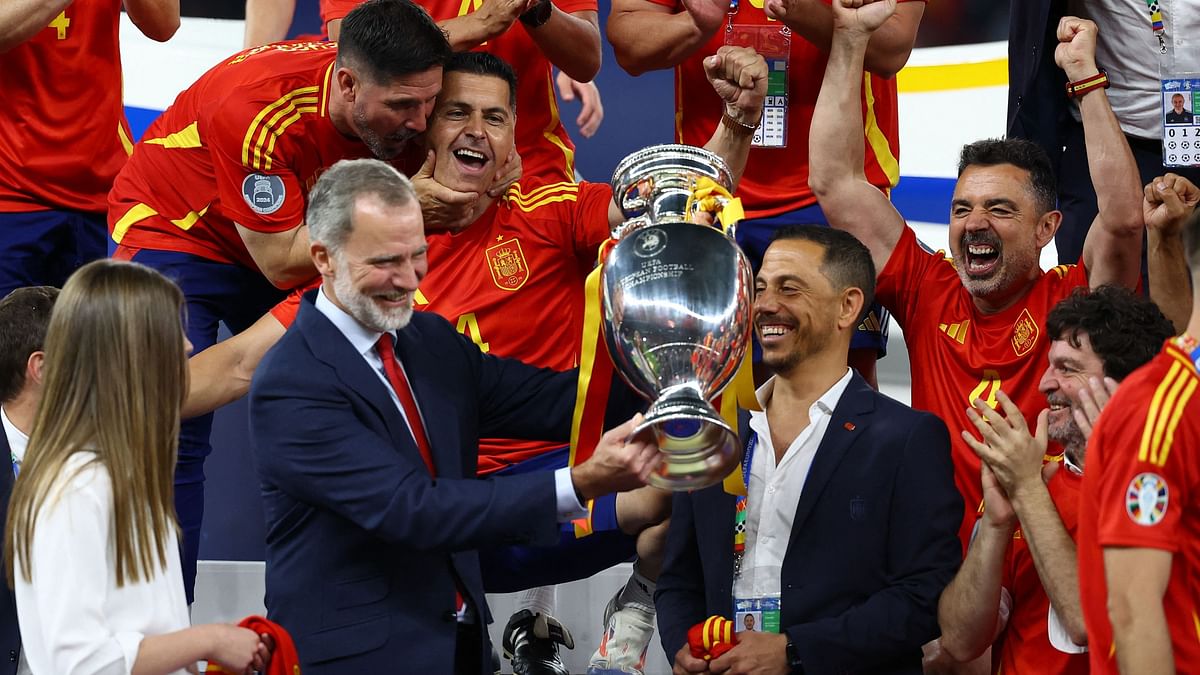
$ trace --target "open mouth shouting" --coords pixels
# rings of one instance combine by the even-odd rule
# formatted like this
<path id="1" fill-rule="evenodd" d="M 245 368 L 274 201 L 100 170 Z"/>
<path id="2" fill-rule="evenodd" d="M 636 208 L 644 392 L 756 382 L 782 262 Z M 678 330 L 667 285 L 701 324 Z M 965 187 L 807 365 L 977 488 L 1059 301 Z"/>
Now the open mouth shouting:
<path id="1" fill-rule="evenodd" d="M 487 167 L 491 161 L 490 153 L 483 149 L 464 147 L 452 149 L 451 154 L 455 160 L 460 172 L 467 175 L 481 175 Z"/>
<path id="2" fill-rule="evenodd" d="M 983 278 L 989 277 L 998 270 L 1001 257 L 1001 244 L 995 236 L 988 233 L 969 233 L 963 237 L 962 244 L 965 271 L 970 277 Z"/>

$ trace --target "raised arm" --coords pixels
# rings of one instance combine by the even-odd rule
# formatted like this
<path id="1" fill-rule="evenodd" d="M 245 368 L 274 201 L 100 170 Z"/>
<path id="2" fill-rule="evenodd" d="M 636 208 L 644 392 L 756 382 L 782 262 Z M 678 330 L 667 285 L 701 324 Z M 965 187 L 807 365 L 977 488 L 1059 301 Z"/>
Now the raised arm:
<path id="1" fill-rule="evenodd" d="M 1200 200 L 1200 189 L 1183 177 L 1170 173 L 1151 181 L 1144 189 L 1143 211 L 1147 230 L 1147 254 L 1150 297 L 1173 323 L 1177 332 L 1182 332 L 1187 326 L 1192 310 L 1192 292 L 1189 266 L 1182 234 L 1200 213 L 1196 208 Z"/>
<path id="2" fill-rule="evenodd" d="M 71 0 L 10 0 L 0 5 L 0 52 L 6 51 L 26 41 L 48 26 L 53 19 L 70 5 Z"/>
<path id="3" fill-rule="evenodd" d="M 180 0 L 124 0 L 125 10 L 130 19 L 146 37 L 161 42 L 165 42 L 173 36 L 180 26 Z"/>
<path id="4" fill-rule="evenodd" d="M 510 29 L 521 14 L 536 3 L 532 0 L 488 0 L 480 4 L 477 10 L 454 18 L 437 22 L 445 32 L 454 51 L 466 51 L 497 37 Z M 336 41 L 340 33 L 341 17 L 328 21 L 327 28 L 330 39 Z"/>
<path id="5" fill-rule="evenodd" d="M 599 72 L 601 64 L 601 47 L 597 13 L 592 11 L 565 12 L 551 4 L 551 17 L 545 24 L 535 27 L 524 25 L 520 28 L 526 30 L 550 62 L 571 78 L 580 82 L 590 82 Z"/>
<path id="6" fill-rule="evenodd" d="M 905 66 L 913 48 L 925 5 L 922 0 L 899 3 L 895 14 L 884 23 L 870 38 L 865 56 L 865 70 L 890 79 Z M 764 9 L 767 15 L 783 22 L 796 34 L 823 51 L 828 51 L 831 47 L 833 31 L 833 11 L 831 6 L 820 0 L 767 0 Z"/>
<path id="7" fill-rule="evenodd" d="M 1104 90 L 1096 87 L 1079 98 L 1090 175 L 1097 196 L 1098 214 L 1091 226 L 1084 244 L 1083 259 L 1091 286 L 1117 284 L 1131 289 L 1137 287 L 1141 266 L 1141 243 L 1144 226 L 1141 205 L 1143 193 L 1137 165 Z M 1057 29 L 1058 44 L 1054 59 L 1065 72 L 1069 81 L 1076 82 L 1098 74 L 1095 58 L 1097 28 L 1095 23 L 1075 17 L 1063 17 Z"/>
<path id="8" fill-rule="evenodd" d="M 307 227 L 302 224 L 283 232 L 265 232 L 253 230 L 240 224 L 234 223 L 250 255 L 263 274 L 272 284 L 281 289 L 290 289 L 317 275 L 309 253 L 310 245 Z"/>
<path id="9" fill-rule="evenodd" d="M 729 5 L 728 0 L 681 0 L 686 11 L 676 12 L 674 8 L 649 0 L 614 0 L 607 24 L 607 36 L 614 49 L 617 62 L 630 74 L 636 76 L 648 71 L 672 68 L 683 61 L 711 39 L 725 23 Z"/>
<path id="10" fill-rule="evenodd" d="M 890 19 L 896 8 L 896 0 L 873 0 L 856 9 L 846 7 L 862 0 L 834 0 L 834 31 L 828 65 L 813 117 L 810 133 L 810 185 L 831 225 L 852 234 L 866 245 L 871 252 L 877 271 L 882 272 L 903 231 L 905 222 L 885 195 L 867 181 L 864 170 L 864 131 L 861 113 L 861 90 L 863 78 L 863 61 L 872 33 Z"/>
<path id="11" fill-rule="evenodd" d="M 246 0 L 245 13 L 244 48 L 250 48 L 284 40 L 294 17 L 296 0 Z"/>
<path id="12" fill-rule="evenodd" d="M 209 413 L 224 405 L 240 398 L 248 392 L 255 369 L 265 354 L 285 332 L 285 327 L 271 314 L 266 314 L 247 329 L 202 351 L 189 359 L 189 391 L 181 410 L 181 417 L 185 419 Z"/>

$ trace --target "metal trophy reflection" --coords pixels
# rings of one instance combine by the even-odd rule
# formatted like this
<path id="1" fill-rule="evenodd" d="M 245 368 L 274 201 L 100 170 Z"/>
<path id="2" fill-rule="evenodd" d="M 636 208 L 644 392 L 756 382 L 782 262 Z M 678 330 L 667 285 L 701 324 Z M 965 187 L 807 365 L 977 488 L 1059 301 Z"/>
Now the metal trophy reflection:
<path id="1" fill-rule="evenodd" d="M 741 455 L 737 435 L 710 402 L 734 379 L 751 339 L 751 267 L 734 241 L 732 228 L 723 231 L 715 213 L 726 204 L 733 181 L 724 161 L 709 151 L 686 145 L 659 145 L 629 155 L 616 169 L 612 181 L 616 201 L 627 219 L 613 231 L 616 242 L 605 261 L 602 283 L 604 338 L 617 371 L 635 389 L 652 401 L 641 428 L 653 431 L 664 458 L 650 483 L 675 490 L 703 488 L 723 479 Z"/>

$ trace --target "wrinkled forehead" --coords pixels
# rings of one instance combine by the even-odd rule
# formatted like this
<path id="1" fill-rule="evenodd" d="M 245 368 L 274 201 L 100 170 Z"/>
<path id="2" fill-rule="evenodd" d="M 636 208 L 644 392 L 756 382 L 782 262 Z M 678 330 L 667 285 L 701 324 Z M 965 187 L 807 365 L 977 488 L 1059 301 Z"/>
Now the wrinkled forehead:
<path id="1" fill-rule="evenodd" d="M 983 203 L 989 200 L 1004 199 L 1021 204 L 1036 202 L 1035 191 L 1030 173 L 1026 170 L 1011 164 L 1000 164 L 996 165 L 972 165 L 965 168 L 955 184 L 954 200 L 975 203 Z"/>

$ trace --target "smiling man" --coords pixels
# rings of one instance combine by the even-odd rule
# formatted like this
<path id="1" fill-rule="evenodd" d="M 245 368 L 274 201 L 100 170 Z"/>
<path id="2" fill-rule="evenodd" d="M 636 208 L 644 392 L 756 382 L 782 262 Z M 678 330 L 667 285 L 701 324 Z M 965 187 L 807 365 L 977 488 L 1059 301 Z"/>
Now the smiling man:
<path id="1" fill-rule="evenodd" d="M 1099 196 L 1099 215 L 1091 228 L 1081 264 L 1042 272 L 1038 258 L 1062 220 L 1055 202 L 1055 177 L 1049 161 L 1037 145 L 1021 140 L 985 140 L 963 147 L 951 208 L 949 231 L 950 257 L 925 250 L 890 201 L 862 174 L 861 120 L 844 113 L 858 104 L 863 58 L 872 35 L 895 12 L 895 0 L 835 0 L 835 38 L 810 137 L 811 184 L 833 226 L 852 233 L 870 248 L 878 273 L 878 298 L 903 327 L 912 366 L 912 404 L 938 414 L 952 430 L 972 426 L 964 410 L 978 397 L 995 409 L 1000 388 L 1010 393 L 1017 406 L 1031 421 L 1044 403 L 1036 389 L 1050 343 L 1041 328 L 1051 307 L 1079 286 L 1113 284 L 1133 288 L 1138 282 L 1143 236 L 1142 190 L 1133 157 L 1101 87 L 1088 90 L 1078 99 L 1088 142 L 1089 167 Z M 1068 17 L 1059 25 L 1056 58 L 1070 80 L 1080 81 L 1098 73 L 1095 61 L 1096 26 L 1092 22 Z M 952 437 L 957 484 L 968 506 L 960 533 L 965 548 L 981 507 L 980 460 L 961 437 Z"/>

